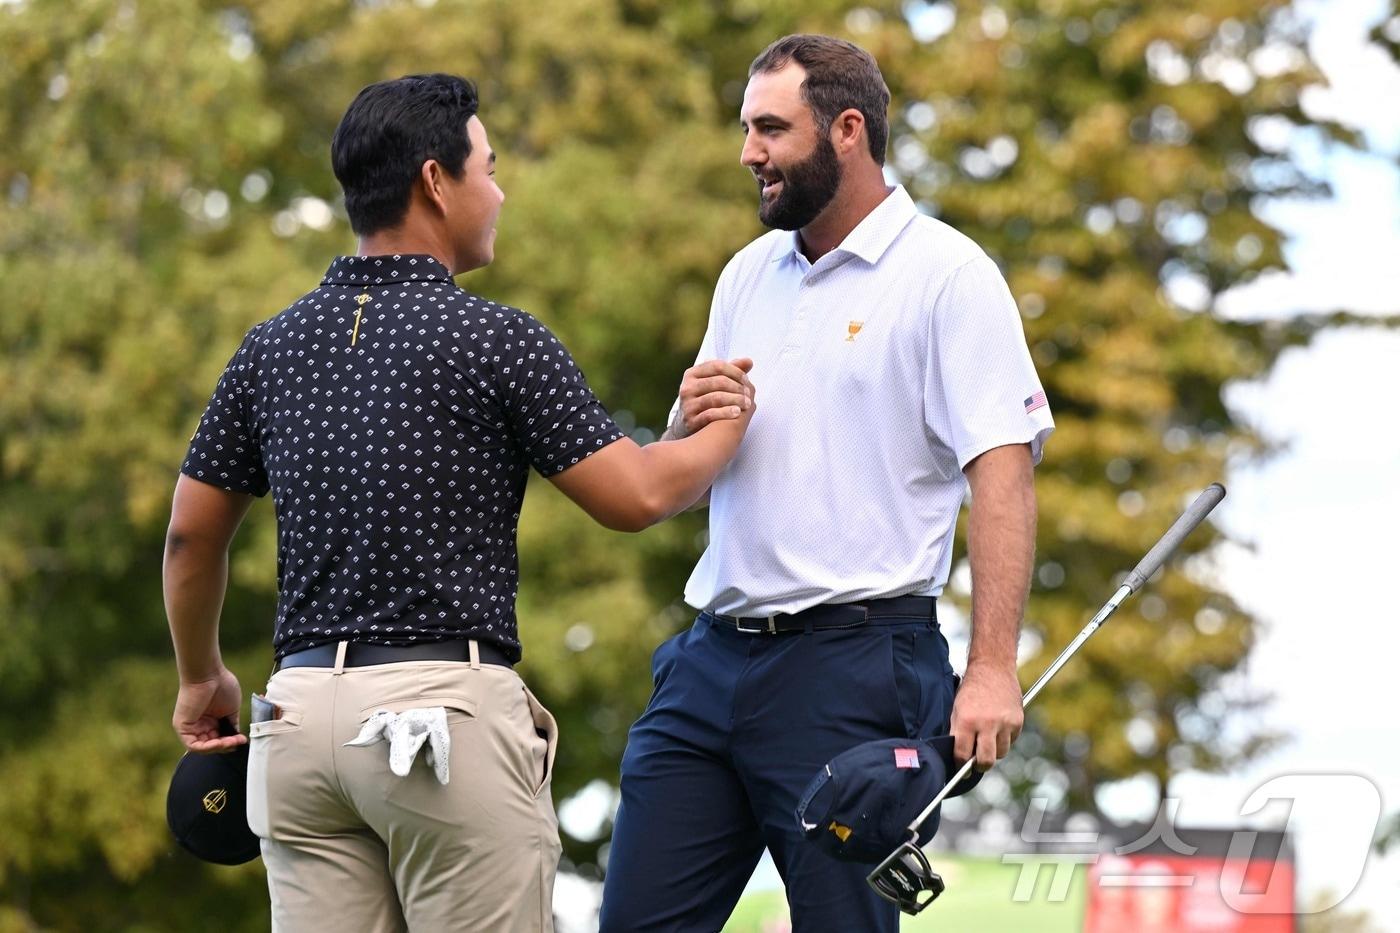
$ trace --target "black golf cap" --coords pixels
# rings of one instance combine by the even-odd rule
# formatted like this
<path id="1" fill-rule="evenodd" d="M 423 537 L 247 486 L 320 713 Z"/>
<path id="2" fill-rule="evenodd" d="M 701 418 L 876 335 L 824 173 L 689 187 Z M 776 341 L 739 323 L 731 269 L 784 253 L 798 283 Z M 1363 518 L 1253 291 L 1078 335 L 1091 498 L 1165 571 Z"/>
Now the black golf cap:
<path id="1" fill-rule="evenodd" d="M 249 828 L 246 812 L 249 745 L 243 744 L 231 752 L 210 754 L 186 753 L 176 766 L 167 795 L 167 821 L 174 838 L 181 847 L 202 860 L 223 865 L 236 865 L 250 861 L 260 855 L 260 840 Z M 237 731 L 227 718 L 219 722 L 221 736 L 236 735 Z"/>
<path id="2" fill-rule="evenodd" d="M 915 739 L 886 739 L 865 743 L 842 753 L 822 768 L 804 791 L 796 810 L 797 821 L 806 838 L 828 854 L 840 860 L 872 864 L 880 862 L 910 837 L 908 826 L 944 786 L 954 769 L 952 736 Z M 921 825 L 918 845 L 926 844 L 937 830 L 940 814 L 937 810 Z M 980 781 L 981 773 L 973 769 L 948 796 L 958 796 L 971 790 Z"/>

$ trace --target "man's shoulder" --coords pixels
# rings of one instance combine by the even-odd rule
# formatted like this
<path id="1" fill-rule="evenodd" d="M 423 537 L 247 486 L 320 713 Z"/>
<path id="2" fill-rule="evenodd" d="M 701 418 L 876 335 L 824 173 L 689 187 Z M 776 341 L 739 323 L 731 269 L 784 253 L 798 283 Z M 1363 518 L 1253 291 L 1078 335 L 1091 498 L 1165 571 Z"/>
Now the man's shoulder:
<path id="1" fill-rule="evenodd" d="M 970 261 L 988 258 L 985 250 L 970 237 L 940 219 L 920 213 L 911 221 L 905 237 L 901 238 L 900 245 L 907 249 L 906 255 L 915 256 L 928 270 L 930 276 L 941 277 L 950 274 Z"/>
<path id="2" fill-rule="evenodd" d="M 525 309 L 502 303 L 463 291 L 464 317 L 473 327 L 474 338 L 490 343 L 514 344 L 527 339 L 538 342 L 559 343 L 558 339 L 548 325 L 535 315 Z"/>

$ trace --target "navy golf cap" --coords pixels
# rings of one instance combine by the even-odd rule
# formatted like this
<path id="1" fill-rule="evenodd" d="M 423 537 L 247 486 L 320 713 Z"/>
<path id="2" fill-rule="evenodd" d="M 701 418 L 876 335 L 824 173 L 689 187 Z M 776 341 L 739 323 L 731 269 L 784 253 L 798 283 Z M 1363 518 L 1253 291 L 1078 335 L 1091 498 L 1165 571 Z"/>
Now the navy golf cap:
<path id="1" fill-rule="evenodd" d="M 879 863 L 909 838 L 908 826 L 942 789 L 953 769 L 953 736 L 940 736 L 931 738 L 875 740 L 855 747 L 834 758 L 815 776 L 801 796 L 796 812 L 799 826 L 806 838 L 828 854 L 843 861 Z M 937 810 L 922 824 L 918 845 L 925 845 L 938 828 L 939 814 Z M 949 796 L 965 794 L 979 782 L 982 774 L 975 769 L 955 787 Z"/>
<path id="2" fill-rule="evenodd" d="M 207 754 L 187 752 L 177 765 L 167 794 L 167 821 L 172 834 L 181 847 L 202 860 L 222 865 L 236 865 L 250 861 L 260 855 L 260 840 L 249 828 L 246 812 L 249 746 L 244 743 L 231 752 Z M 228 719 L 220 720 L 220 735 L 235 735 L 236 730 Z"/>

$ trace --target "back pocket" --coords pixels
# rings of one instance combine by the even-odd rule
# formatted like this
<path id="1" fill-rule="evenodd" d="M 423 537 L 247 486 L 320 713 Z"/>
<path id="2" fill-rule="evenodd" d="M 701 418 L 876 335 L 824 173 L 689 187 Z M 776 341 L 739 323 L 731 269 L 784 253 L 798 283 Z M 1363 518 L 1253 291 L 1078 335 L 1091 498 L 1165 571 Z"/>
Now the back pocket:
<path id="1" fill-rule="evenodd" d="M 417 708 L 443 707 L 446 712 L 446 719 L 449 725 L 475 720 L 478 706 L 476 700 L 462 695 L 434 695 L 420 696 L 396 697 L 379 702 L 360 711 L 359 718 L 361 725 L 379 710 L 387 710 L 396 714 Z"/>

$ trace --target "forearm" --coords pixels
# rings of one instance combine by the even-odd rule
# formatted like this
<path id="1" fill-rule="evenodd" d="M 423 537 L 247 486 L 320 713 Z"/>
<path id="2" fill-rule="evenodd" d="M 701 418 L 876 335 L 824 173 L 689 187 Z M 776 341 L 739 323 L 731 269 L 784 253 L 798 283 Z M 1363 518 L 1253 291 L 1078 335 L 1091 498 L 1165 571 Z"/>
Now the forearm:
<path id="1" fill-rule="evenodd" d="M 738 448 L 749 419 L 745 418 L 712 423 L 686 438 L 639 447 L 626 437 L 587 457 L 583 461 L 551 477 L 553 483 L 607 529 L 637 532 L 680 512 L 701 498 Z"/>
<path id="2" fill-rule="evenodd" d="M 682 417 L 678 411 L 676 416 L 663 433 L 657 442 L 669 442 L 679 440 L 689 436 L 685 430 Z M 707 486 L 705 491 L 687 507 L 683 511 L 693 511 L 708 506 L 710 497 L 710 488 Z"/>
<path id="3" fill-rule="evenodd" d="M 670 517 L 706 499 L 715 478 L 734 456 L 743 437 L 746 422 L 735 419 L 711 423 L 693 434 L 680 438 L 668 440 L 665 434 L 661 440 L 640 449 L 644 459 L 642 478 L 647 488 L 643 496 L 651 505 L 657 521 Z"/>
<path id="4" fill-rule="evenodd" d="M 968 544 L 972 576 L 972 631 L 968 666 L 986 664 L 1014 672 L 1021 621 L 1024 614 L 1034 554 L 1036 507 L 1028 457 L 1023 467 L 984 472 L 974 489 L 969 518 Z"/>
<path id="5" fill-rule="evenodd" d="M 218 624 L 227 585 L 228 567 L 228 546 L 186 539 L 173 532 L 168 536 L 163 569 L 163 595 L 181 682 L 191 683 L 209 679 L 223 667 L 218 644 Z"/>

